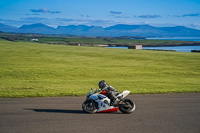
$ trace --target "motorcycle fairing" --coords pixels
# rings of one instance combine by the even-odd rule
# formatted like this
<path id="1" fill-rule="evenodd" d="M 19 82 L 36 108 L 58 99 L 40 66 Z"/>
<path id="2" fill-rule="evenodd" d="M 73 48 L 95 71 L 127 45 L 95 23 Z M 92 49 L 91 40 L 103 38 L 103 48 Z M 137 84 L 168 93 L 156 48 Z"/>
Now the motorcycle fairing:
<path id="1" fill-rule="evenodd" d="M 103 100 L 103 101 L 101 100 L 97 100 L 98 104 L 99 105 L 101 106 L 97 106 L 99 107 L 97 111 L 98 112 L 111 112 L 118 111 L 118 107 L 110 106 L 107 104 L 106 104 L 103 102 L 104 100 L 108 100 L 109 102 L 108 103 L 110 104 L 110 100 L 108 97 L 105 97 Z M 118 95 L 116 96 L 118 97 L 122 97 L 123 98 L 127 96 L 130 92 L 131 91 L 126 90 L 124 91 Z M 102 94 L 98 94 L 100 95 L 104 95 L 104 97 L 106 93 L 105 92 Z M 100 105 L 101 103 L 102 105 Z"/>
<path id="2" fill-rule="evenodd" d="M 101 113 L 114 112 L 118 111 L 119 108 L 117 107 L 113 107 L 112 105 L 113 108 L 100 111 L 97 111 Z"/>
<path id="3" fill-rule="evenodd" d="M 125 98 L 125 97 L 131 92 L 127 90 L 124 91 L 118 95 L 116 96 L 119 97 Z"/>
<path id="4" fill-rule="evenodd" d="M 98 103 L 98 108 L 97 112 L 111 112 L 119 110 L 118 109 L 118 107 L 110 106 L 110 99 L 104 95 L 96 93 L 97 94 L 93 94 L 90 98 L 94 100 Z"/>

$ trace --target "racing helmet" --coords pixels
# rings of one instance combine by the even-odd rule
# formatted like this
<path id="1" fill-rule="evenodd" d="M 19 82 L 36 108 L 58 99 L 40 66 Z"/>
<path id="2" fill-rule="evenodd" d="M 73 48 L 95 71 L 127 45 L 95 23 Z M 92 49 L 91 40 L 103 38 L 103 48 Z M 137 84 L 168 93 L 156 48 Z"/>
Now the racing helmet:
<path id="1" fill-rule="evenodd" d="M 99 88 L 102 89 L 106 86 L 106 82 L 103 80 L 101 80 L 98 85 L 99 85 Z"/>

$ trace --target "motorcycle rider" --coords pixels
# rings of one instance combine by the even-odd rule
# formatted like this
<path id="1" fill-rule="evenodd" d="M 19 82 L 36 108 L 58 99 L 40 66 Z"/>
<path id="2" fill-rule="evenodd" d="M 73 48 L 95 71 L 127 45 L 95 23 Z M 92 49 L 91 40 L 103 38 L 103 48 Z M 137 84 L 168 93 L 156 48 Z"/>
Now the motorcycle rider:
<path id="1" fill-rule="evenodd" d="M 113 87 L 107 84 L 106 84 L 105 80 L 101 80 L 98 84 L 99 85 L 99 89 L 102 91 L 107 91 L 108 98 L 112 99 L 111 100 L 111 106 L 118 104 L 117 103 L 117 99 L 119 99 L 115 96 L 118 94 L 117 90 Z"/>

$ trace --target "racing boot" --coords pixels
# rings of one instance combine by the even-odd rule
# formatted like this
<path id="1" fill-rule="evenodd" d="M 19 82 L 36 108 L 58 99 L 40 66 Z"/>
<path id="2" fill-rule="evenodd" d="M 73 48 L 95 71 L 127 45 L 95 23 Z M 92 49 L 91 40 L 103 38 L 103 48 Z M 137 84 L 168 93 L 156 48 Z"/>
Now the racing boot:
<path id="1" fill-rule="evenodd" d="M 119 102 L 118 98 L 114 98 L 111 103 L 111 106 L 117 106 L 118 104 L 118 100 Z"/>

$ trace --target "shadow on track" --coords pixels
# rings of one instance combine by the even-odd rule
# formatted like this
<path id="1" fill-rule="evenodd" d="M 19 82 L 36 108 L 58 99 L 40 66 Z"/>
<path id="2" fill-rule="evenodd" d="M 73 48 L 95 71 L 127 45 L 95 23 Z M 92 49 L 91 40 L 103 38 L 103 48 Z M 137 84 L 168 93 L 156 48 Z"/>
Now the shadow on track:
<path id="1" fill-rule="evenodd" d="M 23 109 L 26 110 L 31 110 L 37 112 L 41 112 L 54 113 L 64 113 L 77 114 L 83 114 L 85 113 L 81 110 L 69 110 L 55 109 Z"/>
<path id="2" fill-rule="evenodd" d="M 37 112 L 41 112 L 54 113 L 62 113 L 77 114 L 86 114 L 88 113 L 84 113 L 82 110 L 69 110 L 55 109 L 23 109 L 25 110 L 29 110 Z M 98 114 L 123 114 L 120 112 L 111 112 L 105 113 L 107 112 L 103 113 L 99 113 L 98 111 Z"/>

